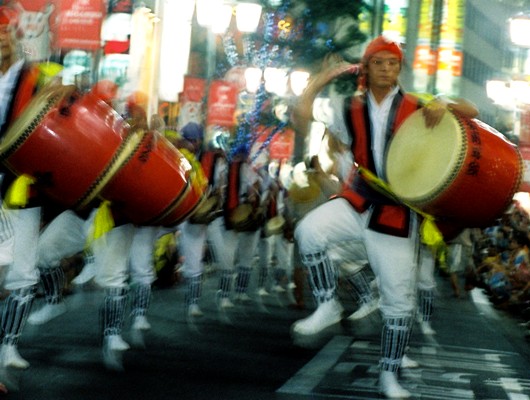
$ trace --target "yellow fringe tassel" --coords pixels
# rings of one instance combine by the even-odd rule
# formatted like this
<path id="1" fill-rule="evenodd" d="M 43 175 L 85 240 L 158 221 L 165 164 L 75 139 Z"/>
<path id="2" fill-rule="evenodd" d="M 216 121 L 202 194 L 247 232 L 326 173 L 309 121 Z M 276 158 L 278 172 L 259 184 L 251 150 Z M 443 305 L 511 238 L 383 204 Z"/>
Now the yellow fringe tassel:
<path id="1" fill-rule="evenodd" d="M 26 174 L 22 174 L 15 179 L 8 189 L 5 197 L 4 204 L 6 208 L 22 208 L 26 206 L 28 202 L 30 195 L 30 186 L 35 183 L 36 179 Z"/>
<path id="2" fill-rule="evenodd" d="M 90 231 L 91 233 L 87 239 L 87 248 L 96 240 L 103 236 L 107 233 L 115 226 L 114 221 L 110 207 L 110 201 L 105 200 L 99 206 L 94 217 L 93 225 Z"/>
<path id="3" fill-rule="evenodd" d="M 420 236 L 423 243 L 430 247 L 435 254 L 440 253 L 439 250 L 445 246 L 443 235 L 435 223 L 435 218 L 431 215 L 424 212 L 404 202 L 395 195 L 390 188 L 390 186 L 370 171 L 362 167 L 358 167 L 359 175 L 373 188 L 393 200 L 406 206 L 423 217 L 423 220 L 420 226 Z"/>
<path id="4" fill-rule="evenodd" d="M 190 178 L 192 184 L 195 192 L 203 192 L 207 189 L 208 181 L 205 175 L 201 164 L 194 155 L 187 149 L 182 148 L 178 150 L 190 163 L 192 167 L 192 172 Z"/>

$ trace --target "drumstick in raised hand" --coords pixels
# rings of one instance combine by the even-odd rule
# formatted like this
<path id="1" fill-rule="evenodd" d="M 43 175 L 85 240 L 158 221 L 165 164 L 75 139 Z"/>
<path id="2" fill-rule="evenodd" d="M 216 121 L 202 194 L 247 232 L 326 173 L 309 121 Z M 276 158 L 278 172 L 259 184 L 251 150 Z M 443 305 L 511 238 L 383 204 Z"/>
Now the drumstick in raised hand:
<path id="1" fill-rule="evenodd" d="M 302 94 L 298 99 L 297 103 L 293 110 L 291 121 L 296 132 L 305 135 L 307 132 L 308 125 L 312 118 L 313 101 L 321 90 L 334 79 L 345 74 L 360 74 L 362 69 L 361 64 L 353 64 L 346 62 L 339 54 L 333 53 L 327 55 L 323 60 L 321 68 L 319 72 L 311 77 L 306 88 Z"/>
<path id="2" fill-rule="evenodd" d="M 346 61 L 337 53 L 327 54 L 323 61 L 321 69 L 319 73 L 312 77 L 309 82 L 306 90 L 311 90 L 313 86 L 319 91 L 334 79 L 345 74 L 359 74 L 361 71 L 361 64 L 353 64 Z"/>

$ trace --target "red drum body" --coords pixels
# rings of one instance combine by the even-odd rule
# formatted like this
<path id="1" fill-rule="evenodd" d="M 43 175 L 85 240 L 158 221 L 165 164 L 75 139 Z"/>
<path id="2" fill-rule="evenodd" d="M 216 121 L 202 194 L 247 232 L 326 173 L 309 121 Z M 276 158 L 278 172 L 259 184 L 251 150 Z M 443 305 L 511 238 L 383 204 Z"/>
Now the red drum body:
<path id="1" fill-rule="evenodd" d="M 390 143 L 386 160 L 386 175 L 391 189 L 402 201 L 427 213 L 442 221 L 451 221 L 461 227 L 485 227 L 499 217 L 510 204 L 515 193 L 519 187 L 524 169 L 521 156 L 515 145 L 505 139 L 498 131 L 476 119 L 469 119 L 447 112 L 439 125 L 431 129 L 426 127 L 421 110 L 415 112 L 401 125 Z"/>
<path id="2" fill-rule="evenodd" d="M 36 178 L 41 191 L 62 206 L 78 210 L 84 208 L 92 202 L 110 179 L 128 159 L 139 145 L 142 135 L 138 133 L 128 134 L 129 127 L 121 117 L 105 102 L 90 94 L 80 96 L 74 86 L 45 87 L 29 102 L 22 113 L 11 125 L 0 143 L 0 160 L 17 175 L 27 174 Z"/>
<path id="3" fill-rule="evenodd" d="M 15 121 L 22 113 L 40 87 L 58 73 L 62 66 L 54 63 L 44 63 L 40 64 L 30 63 L 23 66 L 16 83 L 13 97 L 10 104 L 6 120 L 8 125 Z M 43 67 L 46 72 L 45 73 L 42 69 Z"/>
<path id="4" fill-rule="evenodd" d="M 195 177 L 196 172 L 188 160 L 166 139 L 157 133 L 134 129 L 96 92 L 81 95 L 74 86 L 49 87 L 42 88 L 21 110 L 18 118 L 11 124 L 0 142 L 0 161 L 17 175 L 26 174 L 36 178 L 39 190 L 58 205 L 80 211 L 94 205 L 94 200 L 102 198 L 110 201 L 115 218 L 121 223 L 131 222 L 140 225 L 175 225 L 192 215 L 204 198 L 205 189 Z"/>
<path id="5" fill-rule="evenodd" d="M 123 219 L 139 225 L 155 225 L 170 226 L 175 225 L 192 215 L 204 198 L 205 188 L 196 184 L 193 168 L 186 158 L 166 139 L 154 131 L 145 134 L 140 146 L 130 159 L 115 175 L 102 192 L 102 197 L 111 202 L 114 215 L 118 220 Z"/>

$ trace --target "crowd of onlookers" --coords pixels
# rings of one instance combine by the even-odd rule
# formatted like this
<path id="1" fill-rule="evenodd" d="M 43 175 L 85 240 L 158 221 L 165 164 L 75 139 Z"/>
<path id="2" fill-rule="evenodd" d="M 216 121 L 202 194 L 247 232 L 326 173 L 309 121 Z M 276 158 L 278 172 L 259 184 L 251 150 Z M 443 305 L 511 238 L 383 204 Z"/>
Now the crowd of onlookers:
<path id="1" fill-rule="evenodd" d="M 493 225 L 483 229 L 470 229 L 472 248 L 466 267 L 462 272 L 465 279 L 465 289 L 470 290 L 476 287 L 482 288 L 496 308 L 501 309 L 524 321 L 529 330 L 525 338 L 530 339 L 530 218 L 530 214 L 515 200 L 509 210 Z M 451 251 L 452 245 L 450 242 L 446 267 L 449 274 L 451 269 Z M 458 288 L 453 287 L 458 296 Z"/>

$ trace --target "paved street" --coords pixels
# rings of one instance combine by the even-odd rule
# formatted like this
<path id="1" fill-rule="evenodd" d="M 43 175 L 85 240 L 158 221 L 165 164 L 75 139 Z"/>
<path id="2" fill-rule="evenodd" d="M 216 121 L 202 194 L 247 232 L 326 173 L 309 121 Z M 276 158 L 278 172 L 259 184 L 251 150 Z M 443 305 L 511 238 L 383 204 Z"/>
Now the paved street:
<path id="1" fill-rule="evenodd" d="M 287 295 L 271 296 L 263 301 L 240 305 L 226 314 L 218 314 L 214 294 L 217 281 L 215 273 L 206 279 L 202 304 L 205 317 L 188 322 L 183 312 L 184 289 L 182 285 L 154 291 L 149 316 L 152 328 L 145 337 L 145 347 L 136 345 L 124 355 L 125 372 L 106 371 L 101 361 L 99 307 L 102 299 L 100 291 L 79 288 L 67 298 L 69 312 L 43 326 L 27 326 L 19 346 L 21 354 L 32 364 L 26 371 L 2 370 L 2 376 L 11 389 L 6 398 L 27 400 L 60 399 L 204 399 L 227 400 L 309 399 L 367 399 L 380 398 L 377 392 L 377 362 L 379 354 L 380 319 L 376 313 L 356 324 L 339 324 L 329 328 L 318 337 L 306 338 L 291 337 L 290 324 L 311 311 L 289 308 Z M 426 338 L 415 328 L 409 352 L 410 357 L 420 362 L 421 368 L 403 371 L 402 382 L 419 399 L 509 399 L 530 400 L 530 350 L 518 321 L 492 308 L 480 290 L 475 290 L 465 299 L 454 299 L 447 281 L 439 277 L 439 294 L 433 326 L 438 334 Z M 123 336 L 131 343 L 135 343 L 127 325 Z M 354 310 L 355 305 L 345 297 L 344 303 L 349 312 Z M 39 298 L 33 307 L 39 307 L 44 299 Z"/>

